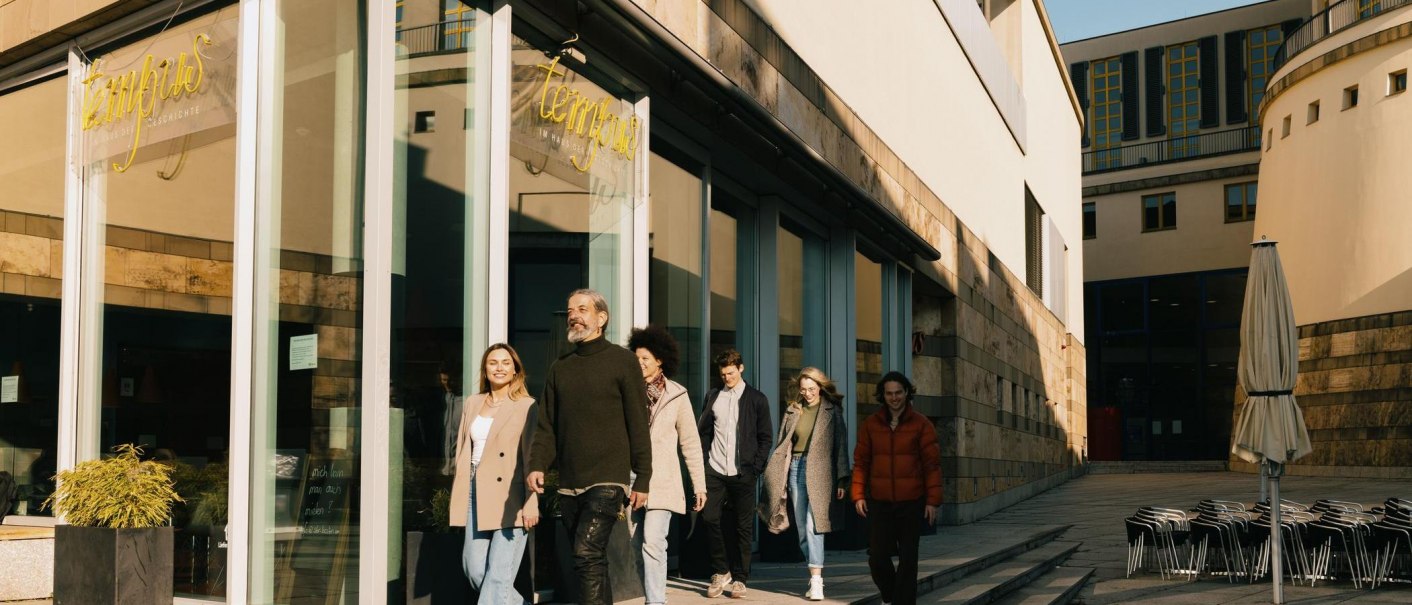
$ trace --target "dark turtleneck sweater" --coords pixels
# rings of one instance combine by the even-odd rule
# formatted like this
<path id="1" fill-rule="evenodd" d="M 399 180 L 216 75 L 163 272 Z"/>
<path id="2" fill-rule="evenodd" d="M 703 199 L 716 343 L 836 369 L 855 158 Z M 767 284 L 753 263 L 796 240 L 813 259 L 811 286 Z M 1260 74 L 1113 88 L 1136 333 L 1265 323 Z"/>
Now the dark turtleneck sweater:
<path id="1" fill-rule="evenodd" d="M 600 337 L 577 345 L 574 351 L 558 359 L 549 369 L 539 406 L 538 424 L 531 452 L 529 472 L 544 472 L 557 465 L 560 489 L 581 489 L 600 484 L 629 484 L 630 472 L 636 474 L 631 490 L 646 493 L 651 477 L 651 445 L 645 383 L 635 356 L 627 350 Z"/>

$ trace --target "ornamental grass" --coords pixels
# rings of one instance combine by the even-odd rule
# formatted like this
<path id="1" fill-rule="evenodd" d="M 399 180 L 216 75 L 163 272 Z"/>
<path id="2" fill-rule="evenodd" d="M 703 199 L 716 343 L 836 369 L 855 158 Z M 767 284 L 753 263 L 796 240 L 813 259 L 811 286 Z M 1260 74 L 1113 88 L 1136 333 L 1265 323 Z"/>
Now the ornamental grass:
<path id="1" fill-rule="evenodd" d="M 45 503 L 70 524 L 76 526 L 114 528 L 147 528 L 164 526 L 170 524 L 173 503 L 184 501 L 175 490 L 171 475 L 174 467 L 160 462 L 140 460 L 142 449 L 132 443 L 114 447 L 115 457 L 81 462 L 74 469 L 61 471 L 56 475 L 57 487 Z"/>

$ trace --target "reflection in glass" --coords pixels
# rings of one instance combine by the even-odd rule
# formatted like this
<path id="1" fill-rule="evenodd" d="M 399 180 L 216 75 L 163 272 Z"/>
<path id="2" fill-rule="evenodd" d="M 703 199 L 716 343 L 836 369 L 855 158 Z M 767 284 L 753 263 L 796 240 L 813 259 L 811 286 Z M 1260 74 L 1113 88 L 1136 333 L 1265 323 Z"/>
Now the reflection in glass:
<path id="1" fill-rule="evenodd" d="M 781 411 L 798 395 L 793 392 L 792 379 L 805 367 L 826 367 L 826 325 L 827 293 L 825 289 L 826 271 L 825 242 L 814 235 L 799 235 L 782 225 L 778 229 L 777 244 L 779 315 L 779 341 L 780 390 L 778 402 Z"/>
<path id="2" fill-rule="evenodd" d="M 591 287 L 604 295 L 611 307 L 607 335 L 612 342 L 624 343 L 632 322 L 632 218 L 636 196 L 637 152 L 643 117 L 637 116 L 633 104 L 598 86 L 566 64 L 516 36 L 512 43 L 512 65 L 509 215 L 509 340 L 518 350 L 528 373 L 527 386 L 531 394 L 539 395 L 548 366 L 567 350 L 564 310 L 569 293 L 578 288 Z"/>
<path id="3" fill-rule="evenodd" d="M 392 284 L 391 411 L 389 505 L 391 587 L 389 604 L 425 599 L 442 576 L 460 577 L 460 549 L 464 533 L 450 530 L 445 505 L 449 502 L 457 432 L 465 400 L 479 380 L 477 361 L 487 340 L 488 306 L 489 110 L 489 88 L 484 82 L 490 64 L 488 14 L 455 1 L 409 0 L 402 5 L 404 24 L 397 49 L 393 142 L 396 165 L 394 189 L 394 250 Z M 427 33 L 440 30 L 451 43 L 433 53 L 426 47 Z M 426 127 L 427 120 L 441 119 L 435 128 Z"/>
<path id="4" fill-rule="evenodd" d="M 0 129 L 10 140 L 25 143 L 0 147 L 0 236 L 0 336 L 0 442 L 0 472 L 8 473 L 18 490 L 8 510 L 0 510 L 0 516 L 50 516 L 53 512 L 41 505 L 53 488 L 58 430 L 57 419 L 60 376 L 60 310 L 64 224 L 65 139 L 67 79 L 61 76 L 0 96 Z"/>
<path id="5" fill-rule="evenodd" d="M 855 252 L 854 258 L 855 272 L 855 310 L 856 326 L 855 359 L 857 418 L 857 426 L 862 426 L 862 421 L 877 409 L 875 394 L 876 385 L 882 374 L 891 368 L 883 368 L 883 300 L 882 267 L 880 263 L 874 262 L 860 252 Z"/>
<path id="6" fill-rule="evenodd" d="M 256 359 L 251 435 L 256 455 L 251 466 L 251 600 L 257 603 L 345 603 L 358 602 L 359 482 L 362 447 L 361 425 L 363 201 L 361 183 L 364 89 L 362 70 L 365 26 L 358 3 L 351 0 L 285 0 L 272 7 L 280 26 L 260 33 L 273 59 L 261 65 L 275 89 L 261 110 L 260 132 L 259 183 L 255 287 Z"/>
<path id="7" fill-rule="evenodd" d="M 742 286 L 738 273 L 739 237 L 740 222 L 732 215 L 713 207 L 710 216 L 710 318 L 711 324 L 710 349 L 711 359 L 728 349 L 741 347 L 737 312 L 741 309 L 739 293 Z M 721 386 L 716 367 L 709 367 L 709 382 L 714 386 Z M 755 360 L 745 359 L 747 370 Z M 714 360 L 707 365 L 714 365 Z"/>
<path id="8" fill-rule="evenodd" d="M 224 596 L 225 586 L 230 401 L 232 292 L 235 180 L 235 105 L 238 10 L 229 7 L 171 27 L 156 36 L 98 56 L 85 77 L 91 92 L 160 60 L 200 67 L 165 72 L 164 92 L 130 112 L 100 96 L 86 96 L 80 119 L 86 161 L 85 193 L 95 226 L 88 256 L 95 265 L 88 268 L 102 284 L 101 310 L 87 331 L 97 342 L 95 375 L 99 388 L 99 452 L 106 455 L 115 445 L 133 443 L 142 446 L 149 457 L 173 464 L 177 490 L 186 501 L 175 508 L 175 593 L 206 596 Z"/>
<path id="9" fill-rule="evenodd" d="M 698 400 L 705 392 L 706 378 L 700 352 L 703 335 L 701 300 L 703 253 L 701 221 L 703 197 L 702 183 L 699 177 L 654 153 L 651 157 L 649 218 L 650 230 L 649 321 L 667 328 L 679 342 L 681 363 L 675 380 L 687 387 L 689 393 Z"/>

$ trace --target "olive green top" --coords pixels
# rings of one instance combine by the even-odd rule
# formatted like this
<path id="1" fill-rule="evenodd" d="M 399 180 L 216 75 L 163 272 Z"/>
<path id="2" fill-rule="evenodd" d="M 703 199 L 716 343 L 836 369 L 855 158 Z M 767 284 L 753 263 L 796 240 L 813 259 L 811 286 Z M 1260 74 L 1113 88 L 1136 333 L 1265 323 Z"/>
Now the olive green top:
<path id="1" fill-rule="evenodd" d="M 809 444 L 820 406 L 816 404 L 811 406 L 803 405 L 800 419 L 796 425 L 793 437 L 793 454 L 800 455 L 807 453 Z"/>

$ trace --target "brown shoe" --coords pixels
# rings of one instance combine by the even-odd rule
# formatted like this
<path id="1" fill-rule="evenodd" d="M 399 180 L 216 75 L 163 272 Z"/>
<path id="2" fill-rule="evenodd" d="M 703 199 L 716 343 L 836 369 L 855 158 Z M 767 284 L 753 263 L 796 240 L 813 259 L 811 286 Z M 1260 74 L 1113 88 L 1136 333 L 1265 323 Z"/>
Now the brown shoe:
<path id="1" fill-rule="evenodd" d="M 706 593 L 707 598 L 716 598 L 721 596 L 726 589 L 731 583 L 731 577 L 728 572 L 723 574 L 716 574 L 712 575 L 710 584 Z"/>
<path id="2" fill-rule="evenodd" d="M 739 581 L 735 581 L 730 585 L 729 596 L 734 599 L 738 599 L 743 598 L 746 594 L 747 590 L 744 582 Z"/>

